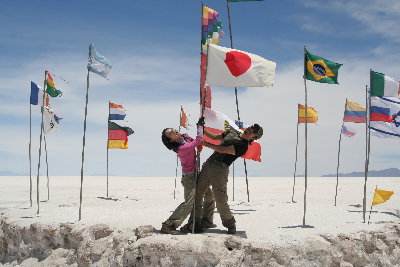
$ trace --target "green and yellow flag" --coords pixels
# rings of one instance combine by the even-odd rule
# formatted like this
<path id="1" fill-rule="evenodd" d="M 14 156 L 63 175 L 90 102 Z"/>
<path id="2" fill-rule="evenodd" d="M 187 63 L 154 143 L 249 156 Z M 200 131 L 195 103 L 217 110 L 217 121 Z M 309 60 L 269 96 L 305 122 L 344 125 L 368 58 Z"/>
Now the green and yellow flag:
<path id="1" fill-rule="evenodd" d="M 60 96 L 62 95 L 62 91 L 57 89 L 51 74 L 49 73 L 51 72 L 47 72 L 46 83 L 46 91 L 51 97 L 55 97 Z"/>
<path id="2" fill-rule="evenodd" d="M 373 200 L 372 205 L 373 206 L 386 202 L 394 193 L 393 191 L 389 191 L 377 189 L 376 188 Z"/>
<path id="3" fill-rule="evenodd" d="M 337 78 L 339 69 L 343 64 L 336 63 L 321 57 L 317 55 L 313 55 L 306 50 L 305 52 L 304 71 L 304 77 L 309 80 L 318 82 L 323 83 L 334 84 L 338 84 Z"/>

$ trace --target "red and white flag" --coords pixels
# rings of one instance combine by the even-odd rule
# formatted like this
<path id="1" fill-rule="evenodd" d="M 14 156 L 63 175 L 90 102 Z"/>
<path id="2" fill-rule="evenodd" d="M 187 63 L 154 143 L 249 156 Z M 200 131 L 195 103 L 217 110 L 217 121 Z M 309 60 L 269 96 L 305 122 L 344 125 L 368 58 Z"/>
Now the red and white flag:
<path id="1" fill-rule="evenodd" d="M 223 47 L 212 44 L 209 44 L 208 53 L 206 84 L 211 86 L 230 87 L 254 87 L 273 86 L 275 78 L 275 73 L 276 63 L 268 60 L 256 55 L 238 50 Z"/>
<path id="2" fill-rule="evenodd" d="M 211 132 L 219 134 L 229 129 L 237 130 L 235 131 L 239 132 L 244 132 L 234 122 L 225 115 L 220 112 L 207 108 L 205 108 L 203 115 L 205 119 L 205 129 Z M 243 158 L 261 162 L 261 146 L 258 142 L 254 141 L 249 145 L 246 154 L 241 157 Z M 209 139 L 205 134 L 203 137 L 207 142 L 218 145 L 221 143 L 221 140 L 215 140 Z"/>
<path id="3" fill-rule="evenodd" d="M 180 122 L 180 126 L 185 127 L 183 128 L 189 129 L 190 124 L 189 123 L 188 116 L 183 108 L 181 106 Z"/>

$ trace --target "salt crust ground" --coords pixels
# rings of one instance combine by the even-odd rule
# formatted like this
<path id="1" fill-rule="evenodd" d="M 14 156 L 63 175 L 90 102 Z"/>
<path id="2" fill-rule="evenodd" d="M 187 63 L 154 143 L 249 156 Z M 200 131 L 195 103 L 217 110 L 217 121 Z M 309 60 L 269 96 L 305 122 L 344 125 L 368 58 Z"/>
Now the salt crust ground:
<path id="1" fill-rule="evenodd" d="M 36 215 L 36 189 L 33 194 L 34 206 L 29 205 L 29 177 L 0 177 L 0 264 L 7 266 L 85 266 L 89 265 L 100 266 L 400 266 L 400 178 L 368 178 L 367 203 L 371 203 L 375 186 L 396 192 L 388 202 L 374 207 L 370 225 L 362 222 L 362 202 L 364 178 L 340 178 L 337 206 L 333 206 L 336 178 L 308 178 L 306 227 L 302 227 L 304 187 L 304 178 L 296 178 L 295 203 L 291 202 L 293 178 L 249 178 L 250 203 L 247 199 L 245 178 L 235 178 L 235 201 L 232 196 L 232 178 L 229 183 L 230 206 L 237 220 L 238 235 L 227 236 L 216 211 L 214 220 L 218 227 L 203 234 L 170 236 L 158 233 L 162 223 L 183 199 L 183 194 L 179 179 L 177 181 L 176 200 L 173 196 L 175 178 L 154 178 L 110 177 L 109 198 L 106 197 L 106 177 L 85 177 L 84 183 L 82 220 L 78 221 L 80 177 L 50 177 L 50 200 L 47 201 L 46 177 L 41 177 L 40 190 L 40 213 Z M 36 177 L 34 177 L 34 188 L 36 188 Z"/>

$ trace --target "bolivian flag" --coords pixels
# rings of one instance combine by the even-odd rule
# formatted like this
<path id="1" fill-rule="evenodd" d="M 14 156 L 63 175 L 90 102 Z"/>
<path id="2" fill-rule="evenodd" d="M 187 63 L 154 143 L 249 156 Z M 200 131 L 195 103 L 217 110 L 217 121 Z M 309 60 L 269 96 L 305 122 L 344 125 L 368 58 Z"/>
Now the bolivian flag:
<path id="1" fill-rule="evenodd" d="M 306 49 L 305 53 L 304 70 L 304 78 L 309 80 L 318 82 L 323 83 L 334 84 L 338 84 L 337 78 L 339 69 L 343 64 L 336 63 L 316 55 L 311 54 Z"/>
<path id="2" fill-rule="evenodd" d="M 131 128 L 127 127 L 123 127 L 113 122 L 109 121 L 108 124 L 108 148 L 111 149 L 115 148 L 116 149 L 127 149 L 128 147 L 128 136 L 134 133 L 134 132 Z"/>

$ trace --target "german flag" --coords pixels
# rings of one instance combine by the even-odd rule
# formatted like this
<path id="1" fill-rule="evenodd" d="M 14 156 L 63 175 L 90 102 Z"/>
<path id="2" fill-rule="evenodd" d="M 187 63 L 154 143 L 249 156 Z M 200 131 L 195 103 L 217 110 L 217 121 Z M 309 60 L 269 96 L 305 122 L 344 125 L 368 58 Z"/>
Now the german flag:
<path id="1" fill-rule="evenodd" d="M 121 126 L 113 122 L 109 121 L 108 124 L 108 148 L 111 149 L 127 149 L 128 147 L 128 136 L 134 133 L 134 131 L 130 128 Z"/>

